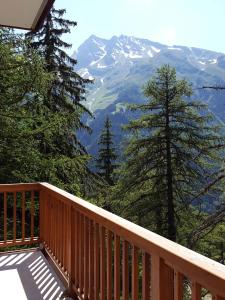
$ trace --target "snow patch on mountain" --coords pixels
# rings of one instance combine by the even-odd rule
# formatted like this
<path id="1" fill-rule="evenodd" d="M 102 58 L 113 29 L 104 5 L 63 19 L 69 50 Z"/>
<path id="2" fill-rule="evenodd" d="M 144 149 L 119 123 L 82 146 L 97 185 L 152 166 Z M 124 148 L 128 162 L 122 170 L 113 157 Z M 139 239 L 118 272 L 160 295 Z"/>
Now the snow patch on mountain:
<path id="1" fill-rule="evenodd" d="M 170 46 L 171 47 L 167 47 L 167 49 L 172 50 L 182 51 L 182 49 L 178 47 Z"/>
<path id="2" fill-rule="evenodd" d="M 85 79 L 93 80 L 94 78 L 89 72 L 88 68 L 83 68 L 79 70 L 79 75 Z"/>
<path id="3" fill-rule="evenodd" d="M 95 65 L 99 62 L 106 56 L 107 52 L 105 49 L 106 46 L 105 45 L 101 45 L 95 41 L 95 44 L 96 42 L 99 46 L 99 50 L 100 49 L 102 53 L 99 58 L 95 61 L 93 61 L 90 63 L 90 67 L 91 66 Z"/>
<path id="4" fill-rule="evenodd" d="M 109 67 L 106 65 L 102 65 L 98 63 L 97 66 L 97 68 L 102 69 Z"/>
<path id="5" fill-rule="evenodd" d="M 217 59 L 210 59 L 209 62 L 211 64 L 216 64 L 217 63 Z"/>
<path id="6" fill-rule="evenodd" d="M 151 48 L 154 52 L 158 53 L 162 50 L 161 49 L 154 47 L 156 46 L 151 46 Z"/>
<path id="7" fill-rule="evenodd" d="M 154 56 L 151 50 L 150 49 L 147 53 L 149 57 L 152 57 L 150 58 L 154 57 Z"/>
<path id="8" fill-rule="evenodd" d="M 127 57 L 132 58 L 143 58 L 143 55 L 139 54 L 137 53 L 139 52 L 134 52 L 132 51 L 128 53 L 127 56 Z"/>

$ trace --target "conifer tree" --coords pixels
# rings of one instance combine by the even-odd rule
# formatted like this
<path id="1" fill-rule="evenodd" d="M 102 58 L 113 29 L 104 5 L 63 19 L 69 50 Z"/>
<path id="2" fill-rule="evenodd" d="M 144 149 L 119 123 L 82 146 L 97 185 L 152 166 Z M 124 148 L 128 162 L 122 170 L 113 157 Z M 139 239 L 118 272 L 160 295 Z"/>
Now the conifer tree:
<path id="1" fill-rule="evenodd" d="M 82 184 L 83 178 L 87 178 L 83 173 L 90 174 L 87 165 L 88 156 L 86 150 L 77 137 L 77 130 L 86 130 L 90 132 L 90 128 L 85 125 L 82 121 L 82 117 L 84 113 L 92 114 L 84 107 L 83 102 L 85 99 L 85 85 L 91 81 L 83 78 L 75 71 L 76 60 L 70 57 L 64 50 L 72 46 L 62 40 L 62 35 L 70 32 L 70 27 L 76 26 L 76 22 L 71 21 L 64 19 L 65 9 L 52 9 L 48 14 L 41 30 L 36 33 L 29 33 L 27 36 L 30 40 L 31 47 L 37 50 L 44 59 L 46 63 L 46 70 L 51 73 L 54 78 L 45 99 L 44 104 L 49 110 L 50 114 L 45 117 L 49 119 L 52 118 L 52 112 L 59 121 L 54 133 L 46 134 L 39 138 L 42 140 L 41 151 L 45 154 L 47 158 L 53 162 L 55 177 L 66 184 Z M 51 181 L 48 175 L 45 180 Z M 78 170 L 80 171 L 78 176 Z"/>
<path id="2" fill-rule="evenodd" d="M 39 52 L 44 58 L 46 62 L 46 67 L 48 71 L 53 73 L 55 79 L 50 90 L 46 104 L 53 110 L 60 111 L 73 112 L 75 108 L 80 107 L 82 112 L 84 111 L 89 112 L 81 102 L 85 99 L 85 84 L 90 82 L 90 80 L 82 78 L 74 69 L 77 62 L 75 59 L 70 57 L 63 49 L 68 49 L 72 47 L 72 45 L 62 40 L 61 38 L 63 34 L 70 33 L 70 27 L 74 27 L 78 23 L 63 18 L 66 11 L 65 9 L 59 9 L 59 10 L 52 8 L 47 16 L 43 26 L 39 32 L 26 34 L 31 38 L 31 46 L 39 51 Z"/>
<path id="3" fill-rule="evenodd" d="M 19 181 L 27 182 L 38 181 L 37 173 L 41 172 L 41 164 L 40 166 L 41 156 L 38 147 L 38 141 L 33 137 L 39 132 L 44 132 L 52 126 L 52 122 L 46 122 L 43 111 L 38 111 L 36 107 L 41 106 L 51 80 L 51 76 L 45 71 L 43 61 L 36 52 L 28 48 L 26 44 L 20 36 L 15 34 L 12 30 L 2 29 L 0 31 L 0 98 L 0 125 L 1 129 L 0 134 L 0 183 L 21 182 Z M 40 127 L 34 131 L 33 126 L 38 123 Z"/>
<path id="4" fill-rule="evenodd" d="M 126 150 L 127 159 L 121 171 L 121 188 L 124 198 L 129 198 L 130 215 L 136 214 L 138 220 L 142 217 L 142 222 L 146 222 L 144 226 L 149 225 L 150 219 L 154 216 L 155 230 L 172 240 L 177 241 L 177 228 L 179 220 L 179 211 L 189 206 L 199 192 L 214 176 L 216 167 L 221 163 L 220 151 L 224 144 L 220 129 L 213 117 L 206 110 L 206 106 L 200 102 L 189 100 L 192 93 L 191 85 L 185 80 L 177 80 L 176 71 L 167 64 L 158 69 L 155 76 L 145 85 L 144 94 L 148 99 L 146 103 L 131 106 L 132 111 L 139 111 L 143 113 L 140 118 L 132 121 L 128 124 L 127 129 L 133 135 Z M 205 196 L 201 195 L 195 203 L 200 203 Z M 210 197 L 210 193 L 207 189 L 207 197 Z"/>
<path id="5" fill-rule="evenodd" d="M 113 185 L 114 184 L 113 175 L 114 170 L 116 167 L 115 161 L 117 157 L 116 152 L 115 154 L 115 149 L 113 146 L 113 135 L 111 131 L 112 124 L 108 116 L 107 116 L 105 121 L 104 128 L 102 131 L 99 142 L 98 143 L 100 147 L 99 149 L 97 163 L 97 167 L 99 170 L 101 175 L 106 181 L 109 185 Z"/>

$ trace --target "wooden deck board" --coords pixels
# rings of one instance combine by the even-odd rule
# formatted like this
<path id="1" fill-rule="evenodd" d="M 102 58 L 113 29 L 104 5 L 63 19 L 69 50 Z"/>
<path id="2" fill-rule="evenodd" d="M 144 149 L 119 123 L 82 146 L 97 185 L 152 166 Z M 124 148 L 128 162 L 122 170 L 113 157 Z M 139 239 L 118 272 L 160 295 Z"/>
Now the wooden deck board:
<path id="1" fill-rule="evenodd" d="M 24 300 L 53 300 L 60 299 L 61 295 L 66 288 L 61 281 L 40 250 L 32 250 L 31 251 L 3 253 L 0 253 L 0 299 L 15 300 L 15 299 Z"/>

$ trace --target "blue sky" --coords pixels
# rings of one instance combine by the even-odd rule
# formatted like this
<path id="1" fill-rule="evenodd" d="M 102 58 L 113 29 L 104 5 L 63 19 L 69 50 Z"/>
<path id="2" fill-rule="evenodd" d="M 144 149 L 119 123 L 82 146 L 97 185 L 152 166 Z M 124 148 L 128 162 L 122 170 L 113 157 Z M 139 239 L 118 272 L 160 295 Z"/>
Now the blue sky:
<path id="1" fill-rule="evenodd" d="M 66 40 L 73 44 L 73 51 L 85 40 L 92 34 L 96 35 L 103 38 L 109 38 L 115 35 L 122 35 L 120 34 L 130 35 L 172 45 L 182 45 L 193 46 L 225 53 L 225 0 L 88 0 L 55 0 L 55 4 L 56 8 L 64 8 L 67 10 L 66 17 L 70 19 L 78 22 L 78 26 L 71 30 L 71 34 L 65 37 Z"/>

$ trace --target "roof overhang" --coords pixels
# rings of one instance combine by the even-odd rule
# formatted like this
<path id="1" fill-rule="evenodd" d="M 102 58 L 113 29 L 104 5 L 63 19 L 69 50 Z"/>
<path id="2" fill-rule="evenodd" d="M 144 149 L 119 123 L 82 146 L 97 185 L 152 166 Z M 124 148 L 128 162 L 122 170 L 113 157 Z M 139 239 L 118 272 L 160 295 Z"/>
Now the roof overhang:
<path id="1" fill-rule="evenodd" d="M 12 27 L 14 28 L 30 30 L 35 31 L 39 29 L 52 6 L 55 0 L 0 0 L 0 26 Z"/>

